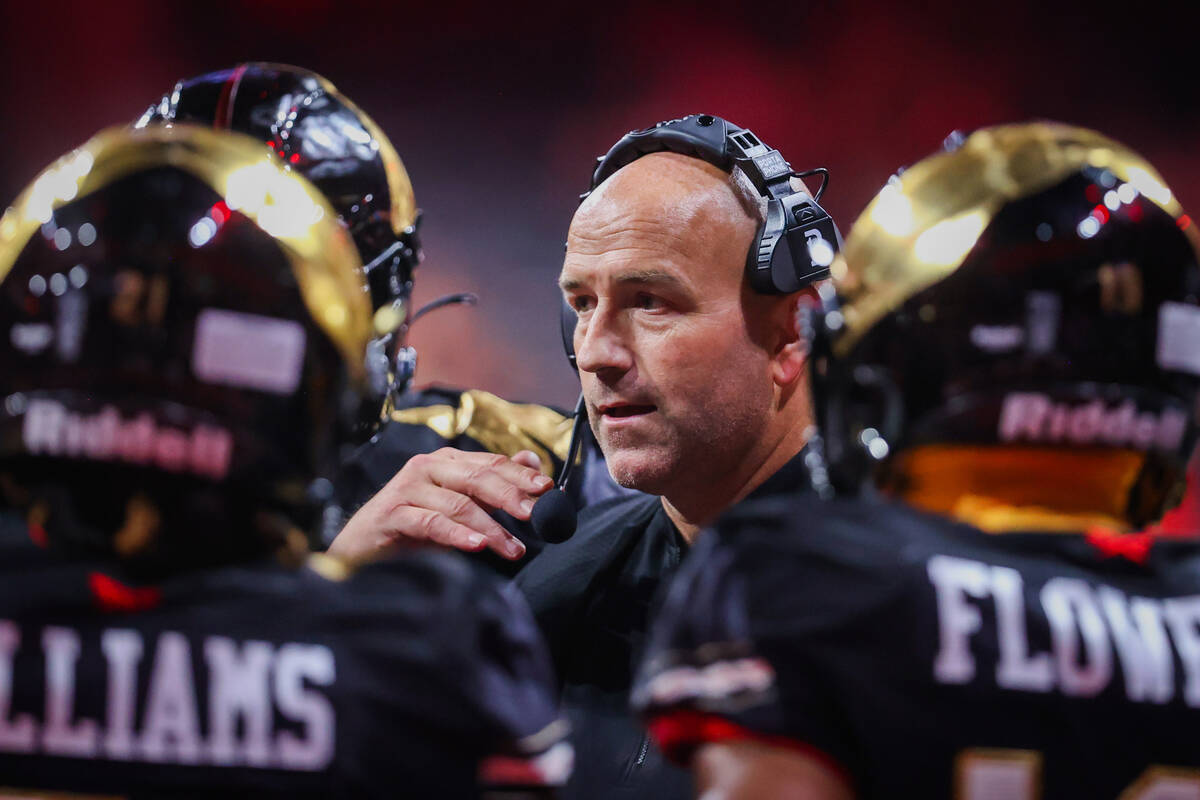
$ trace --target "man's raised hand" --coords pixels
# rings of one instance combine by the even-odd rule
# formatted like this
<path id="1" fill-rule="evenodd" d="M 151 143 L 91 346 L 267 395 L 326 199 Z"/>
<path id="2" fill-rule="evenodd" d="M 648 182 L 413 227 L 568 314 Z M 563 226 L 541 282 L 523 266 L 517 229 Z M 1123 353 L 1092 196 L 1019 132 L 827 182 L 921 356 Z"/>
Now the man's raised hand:
<path id="1" fill-rule="evenodd" d="M 499 509 L 520 520 L 528 520 L 536 498 L 553 486 L 553 480 L 538 470 L 538 456 L 525 450 L 511 458 L 501 455 L 443 448 L 431 453 L 414 456 L 383 488 L 353 515 L 329 547 L 329 553 L 344 560 L 363 561 L 383 555 L 408 542 L 425 541 L 466 551 L 479 551 L 486 547 L 513 561 L 524 555 L 526 547 L 488 514 Z"/>

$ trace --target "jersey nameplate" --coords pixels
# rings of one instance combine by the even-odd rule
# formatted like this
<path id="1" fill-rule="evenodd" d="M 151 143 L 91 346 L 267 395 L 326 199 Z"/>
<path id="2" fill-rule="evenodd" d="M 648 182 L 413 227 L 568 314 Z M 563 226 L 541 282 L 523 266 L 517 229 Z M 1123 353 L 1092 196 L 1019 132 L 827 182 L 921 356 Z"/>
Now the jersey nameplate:
<path id="1" fill-rule="evenodd" d="M 1200 595 L 1156 599 L 1128 595 L 1112 587 L 1062 575 L 1048 579 L 1037 592 L 1038 608 L 1028 609 L 1022 574 L 1015 569 L 939 554 L 929 559 L 926 571 L 936 593 L 939 641 L 932 674 L 944 684 L 970 684 L 982 668 L 972 651 L 972 638 L 983 629 L 984 613 L 993 613 L 998 650 L 994 673 L 995 684 L 1004 689 L 1044 693 L 1056 690 L 1067 696 L 1092 697 L 1110 686 L 1119 668 L 1128 701 L 1162 704 L 1181 698 L 1188 707 L 1200 707 Z M 1030 643 L 1026 624 L 1042 615 L 1050 633 L 1050 650 L 1037 653 Z M 1176 658 L 1184 674 L 1176 675 Z"/>
<path id="2" fill-rule="evenodd" d="M 330 687 L 335 679 L 334 653 L 324 645 L 235 640 L 224 636 L 205 636 L 199 642 L 206 674 L 194 674 L 192 640 L 178 632 L 164 631 L 151 642 L 138 630 L 116 628 L 101 630 L 97 641 L 84 641 L 79 632 L 69 627 L 47 626 L 40 630 L 40 640 L 22 641 L 22 630 L 12 621 L 0 619 L 0 752 L 183 765 L 242 766 L 316 772 L 331 762 L 335 744 L 335 711 L 328 697 L 316 687 Z M 41 715 L 13 711 L 14 667 L 21 649 L 40 647 L 44 664 Z M 91 719 L 76 712 L 77 668 L 85 648 L 105 666 L 104 718 Z M 197 691 L 203 695 L 207 712 L 202 720 Z M 276 728 L 277 718 L 288 724 Z M 146 698 L 139 710 L 138 696 Z"/>

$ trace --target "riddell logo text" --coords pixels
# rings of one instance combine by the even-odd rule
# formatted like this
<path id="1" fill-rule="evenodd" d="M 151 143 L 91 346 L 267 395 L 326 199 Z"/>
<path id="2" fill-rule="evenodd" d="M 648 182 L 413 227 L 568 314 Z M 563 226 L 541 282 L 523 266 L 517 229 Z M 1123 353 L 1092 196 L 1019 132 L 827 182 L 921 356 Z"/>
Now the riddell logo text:
<path id="1" fill-rule="evenodd" d="M 1142 449 L 1176 450 L 1181 446 L 1187 426 L 1187 415 L 1176 409 L 1165 409 L 1159 413 L 1139 411 L 1131 399 L 1111 409 L 1099 399 L 1079 406 L 1053 402 L 1049 397 L 1036 393 L 1012 393 L 1004 398 L 999 425 L 999 436 L 1002 441 L 1027 441 L 1052 443 L 1093 444 Z"/>
<path id="2" fill-rule="evenodd" d="M 30 454 L 108 461 L 121 461 L 144 466 L 154 466 L 170 472 L 189 472 L 212 479 L 221 479 L 228 473 L 233 449 L 232 435 L 223 428 L 201 425 L 189 431 L 159 426 L 148 412 L 127 420 L 112 406 L 106 406 L 94 415 L 74 413 L 58 402 L 40 399 L 30 401 L 23 423 L 23 440 Z"/>

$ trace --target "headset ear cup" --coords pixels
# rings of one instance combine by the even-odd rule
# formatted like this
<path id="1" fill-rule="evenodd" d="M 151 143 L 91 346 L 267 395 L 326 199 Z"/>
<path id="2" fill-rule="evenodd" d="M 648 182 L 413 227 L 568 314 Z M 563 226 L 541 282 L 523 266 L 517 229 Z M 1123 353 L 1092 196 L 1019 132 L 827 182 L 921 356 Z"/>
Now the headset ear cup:
<path id="1" fill-rule="evenodd" d="M 560 318 L 560 331 L 565 352 L 572 369 L 578 371 L 577 361 L 573 342 L 577 319 L 577 314 L 564 297 L 561 301 Z"/>

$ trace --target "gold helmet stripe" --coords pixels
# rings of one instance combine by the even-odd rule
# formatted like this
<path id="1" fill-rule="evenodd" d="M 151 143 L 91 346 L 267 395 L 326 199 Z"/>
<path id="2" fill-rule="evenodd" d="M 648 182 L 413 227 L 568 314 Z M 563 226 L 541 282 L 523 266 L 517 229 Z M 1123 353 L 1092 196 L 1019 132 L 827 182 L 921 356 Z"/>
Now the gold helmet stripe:
<path id="1" fill-rule="evenodd" d="M 353 379 L 365 380 L 364 352 L 371 333 L 371 307 L 357 249 L 324 196 L 305 179 L 286 170 L 276 157 L 256 139 L 231 132 L 181 124 L 168 127 L 153 126 L 142 129 L 108 128 L 43 171 L 0 219 L 0 282 L 4 279 L 31 237 L 57 208 L 98 190 L 135 171 L 162 166 L 175 166 L 204 181 L 234 209 L 246 215 L 275 240 L 290 262 L 309 313 L 342 354 Z"/>
<path id="2" fill-rule="evenodd" d="M 855 223 L 843 249 L 831 268 L 840 295 L 844 329 L 833 344 L 836 355 L 843 356 L 878 322 L 917 293 L 941 281 L 958 268 L 1003 206 L 1051 187 L 1085 166 L 1106 169 L 1178 220 L 1184 212 L 1158 172 L 1136 152 L 1094 131 L 1055 123 L 1031 123 L 984 128 L 970 135 L 958 150 L 927 158 L 890 181 L 875 197 Z M 1193 224 L 1183 230 L 1200 250 L 1200 238 Z"/>

